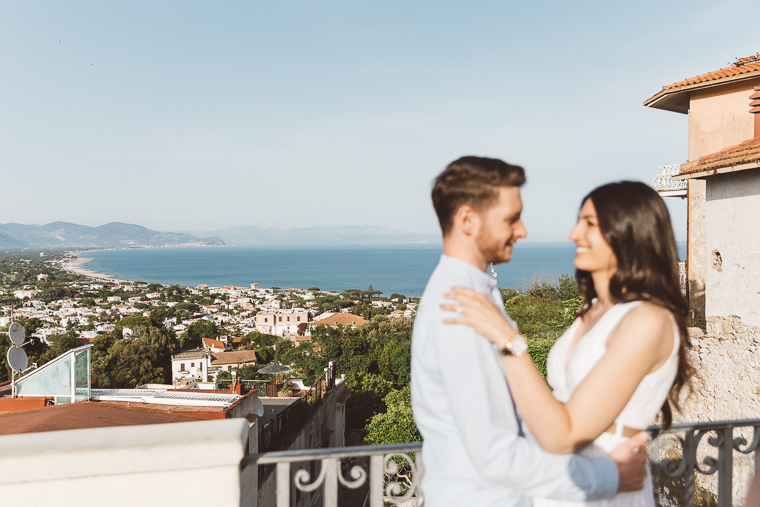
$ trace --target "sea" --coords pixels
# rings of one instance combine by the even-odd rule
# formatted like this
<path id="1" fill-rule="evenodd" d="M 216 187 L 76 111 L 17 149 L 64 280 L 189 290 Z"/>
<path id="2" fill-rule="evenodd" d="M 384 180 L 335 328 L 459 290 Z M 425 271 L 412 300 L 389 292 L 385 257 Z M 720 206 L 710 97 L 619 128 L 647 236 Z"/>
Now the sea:
<path id="1" fill-rule="evenodd" d="M 347 289 L 367 290 L 370 286 L 388 296 L 395 293 L 416 297 L 421 296 L 425 286 L 442 253 L 441 245 L 415 245 L 353 246 L 294 246 L 288 247 L 252 246 L 122 249 L 82 252 L 79 257 L 94 259 L 86 264 L 90 269 L 115 276 L 117 279 L 194 286 L 205 284 L 209 286 L 223 286 L 232 285 L 249 287 L 252 282 L 263 288 L 275 287 L 308 289 L 315 286 L 322 290 L 342 292 Z M 516 243 L 511 262 L 495 266 L 498 285 L 504 287 L 525 288 L 538 281 L 554 282 L 562 273 L 573 274 L 574 244 L 569 242 L 555 243 Z M 684 250 L 684 245 L 679 244 L 679 250 Z"/>

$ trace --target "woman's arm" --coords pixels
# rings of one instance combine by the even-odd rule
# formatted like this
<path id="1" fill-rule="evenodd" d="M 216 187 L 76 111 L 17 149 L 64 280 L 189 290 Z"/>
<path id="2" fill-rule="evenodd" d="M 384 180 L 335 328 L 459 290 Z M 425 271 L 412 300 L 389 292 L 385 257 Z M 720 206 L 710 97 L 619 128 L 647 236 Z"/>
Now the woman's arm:
<path id="1" fill-rule="evenodd" d="M 578 387 L 566 404 L 557 401 L 527 354 L 521 357 L 505 356 L 503 360 L 506 376 L 514 400 L 523 418 L 542 447 L 551 453 L 568 453 L 576 451 L 594 440 L 614 422 L 646 374 L 656 369 L 668 359 L 673 346 L 671 321 L 664 310 L 654 305 L 646 303 L 632 309 L 609 338 L 605 355 Z M 486 297 L 471 291 L 456 288 L 452 296 L 459 304 L 445 305 L 445 309 L 461 311 L 460 317 L 443 321 L 452 324 L 467 324 L 500 347 L 517 335 L 495 305 Z"/>

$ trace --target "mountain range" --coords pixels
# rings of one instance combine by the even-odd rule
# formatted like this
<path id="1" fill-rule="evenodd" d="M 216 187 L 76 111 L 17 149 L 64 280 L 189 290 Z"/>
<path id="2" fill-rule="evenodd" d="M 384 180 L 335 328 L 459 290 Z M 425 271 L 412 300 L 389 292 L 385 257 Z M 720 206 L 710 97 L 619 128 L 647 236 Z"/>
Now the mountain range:
<path id="1" fill-rule="evenodd" d="M 221 238 L 215 237 L 199 238 L 189 234 L 153 231 L 142 226 L 115 222 L 96 227 L 92 227 L 63 222 L 54 222 L 44 225 L 0 224 L 0 248 L 10 249 L 29 248 L 101 248 L 179 246 L 206 246 L 227 244 Z"/>
<path id="2" fill-rule="evenodd" d="M 114 248 L 182 246 L 253 245 L 359 245 L 425 243 L 440 243 L 440 237 L 436 235 L 412 233 L 369 226 L 313 227 L 289 229 L 266 229 L 254 226 L 245 226 L 217 231 L 201 232 L 159 232 L 138 225 L 115 222 L 96 227 L 85 226 L 66 222 L 54 222 L 46 225 L 0 224 L 0 248 L 9 249 L 34 248 Z"/>

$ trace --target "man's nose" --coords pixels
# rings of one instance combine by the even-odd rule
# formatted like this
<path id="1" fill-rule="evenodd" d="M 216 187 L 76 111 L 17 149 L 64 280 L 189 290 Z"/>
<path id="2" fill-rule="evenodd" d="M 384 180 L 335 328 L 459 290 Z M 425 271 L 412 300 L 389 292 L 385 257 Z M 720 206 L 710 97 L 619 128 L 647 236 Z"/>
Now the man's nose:
<path id="1" fill-rule="evenodd" d="M 514 236 L 518 238 L 523 238 L 527 237 L 527 231 L 521 219 L 516 225 L 515 227 Z"/>

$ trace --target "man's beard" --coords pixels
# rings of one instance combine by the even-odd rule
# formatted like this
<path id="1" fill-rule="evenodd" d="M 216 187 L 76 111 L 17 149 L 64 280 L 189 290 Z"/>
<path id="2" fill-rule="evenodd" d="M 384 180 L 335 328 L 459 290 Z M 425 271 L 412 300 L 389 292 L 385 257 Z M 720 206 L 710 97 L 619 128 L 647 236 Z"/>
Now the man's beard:
<path id="1" fill-rule="evenodd" d="M 481 231 L 475 239 L 476 243 L 481 254 L 487 262 L 495 264 L 511 261 L 511 252 L 507 251 L 505 243 L 495 239 L 486 229 Z M 509 245 L 514 244 L 514 238 L 510 238 Z"/>

